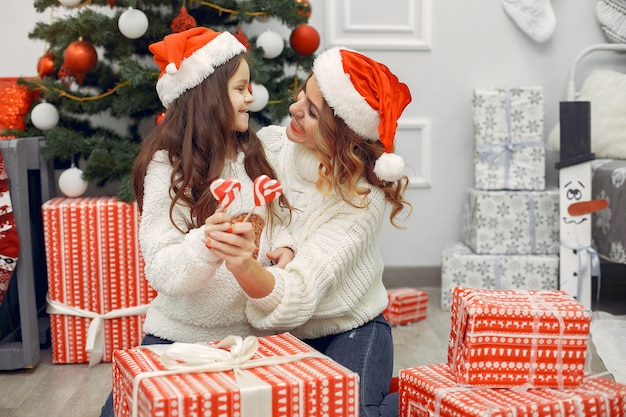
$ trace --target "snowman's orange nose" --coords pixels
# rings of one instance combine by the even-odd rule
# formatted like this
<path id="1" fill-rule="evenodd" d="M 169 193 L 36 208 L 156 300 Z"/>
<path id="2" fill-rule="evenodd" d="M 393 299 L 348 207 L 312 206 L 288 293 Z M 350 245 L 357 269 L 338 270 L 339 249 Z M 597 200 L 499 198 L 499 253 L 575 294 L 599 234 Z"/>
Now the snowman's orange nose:
<path id="1" fill-rule="evenodd" d="M 572 216 L 580 216 L 592 213 L 603 209 L 608 206 L 608 201 L 604 199 L 600 199 L 596 200 L 593 200 L 575 203 L 568 206 L 568 213 Z"/>

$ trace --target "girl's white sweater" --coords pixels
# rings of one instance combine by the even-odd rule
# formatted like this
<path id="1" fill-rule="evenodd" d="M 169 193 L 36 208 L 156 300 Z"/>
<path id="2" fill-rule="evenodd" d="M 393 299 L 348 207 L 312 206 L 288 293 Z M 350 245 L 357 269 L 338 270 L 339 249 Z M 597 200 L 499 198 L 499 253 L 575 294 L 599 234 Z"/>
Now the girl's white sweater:
<path id="1" fill-rule="evenodd" d="M 149 165 L 144 182 L 144 200 L 139 232 L 140 245 L 145 262 L 145 273 L 150 285 L 159 293 L 148 308 L 143 329 L 153 335 L 173 341 L 191 343 L 218 340 L 230 335 L 261 335 L 265 333 L 255 329 L 249 324 L 245 314 L 246 296 L 235 279 L 221 260 L 210 252 L 204 244 L 204 227 L 187 230 L 186 221 L 190 221 L 190 212 L 188 207 L 179 204 L 174 211 L 173 218 L 177 225 L 188 233 L 182 233 L 172 225 L 169 215 L 170 202 L 169 187 L 172 171 L 166 151 L 157 151 Z M 227 166 L 222 178 L 237 177 L 242 184 L 241 192 L 226 210 L 232 215 L 248 212 L 254 207 L 253 183 L 246 173 L 243 164 L 244 154 L 240 153 L 236 161 Z M 270 234 L 266 227 L 261 237 L 258 260 L 263 264 L 270 264 L 265 255 L 270 249 L 270 237 L 275 237 L 272 241 L 280 246 L 292 246 L 289 236 L 274 229 Z M 266 218 L 265 207 L 255 209 L 254 213 Z"/>
<path id="2" fill-rule="evenodd" d="M 383 192 L 363 181 L 358 185 L 370 188 L 371 192 L 366 198 L 367 208 L 354 208 L 338 198 L 325 197 L 316 189 L 319 161 L 310 149 L 287 140 L 284 127 L 272 126 L 259 130 L 258 135 L 265 144 L 266 152 L 274 154 L 269 158 L 277 161 L 275 167 L 289 201 L 298 211 L 294 212 L 289 231 L 295 243 L 296 258 L 284 268 L 269 267 L 275 278 L 275 287 L 272 293 L 261 299 L 249 299 L 246 311 L 251 323 L 260 330 L 289 331 L 300 338 L 316 338 L 349 330 L 370 321 L 384 310 L 389 300 L 382 279 L 384 267 L 379 245 L 382 222 L 385 215 L 386 203 Z"/>

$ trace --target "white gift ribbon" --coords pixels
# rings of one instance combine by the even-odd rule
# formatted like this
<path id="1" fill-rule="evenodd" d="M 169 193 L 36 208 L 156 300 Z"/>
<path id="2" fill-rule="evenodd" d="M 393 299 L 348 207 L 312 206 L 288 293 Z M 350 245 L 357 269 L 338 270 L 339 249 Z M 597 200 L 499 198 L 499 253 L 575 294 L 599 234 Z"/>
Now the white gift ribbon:
<path id="1" fill-rule="evenodd" d="M 138 403 L 139 385 L 144 379 L 149 378 L 188 373 L 234 371 L 236 382 L 240 390 L 241 398 L 241 417 L 249 417 L 265 415 L 271 415 L 271 387 L 263 381 L 250 373 L 243 372 L 244 370 L 263 366 L 278 365 L 309 358 L 330 359 L 318 351 L 302 352 L 287 356 L 275 356 L 252 359 L 258 348 L 259 344 L 258 339 L 252 335 L 245 338 L 231 335 L 220 341 L 217 345 L 182 343 L 177 342 L 170 344 L 145 345 L 137 348 L 150 350 L 157 354 L 166 370 L 147 371 L 137 374 L 133 380 L 132 403 L 131 417 L 138 417 Z M 266 414 L 260 410 L 267 410 Z"/>
<path id="2" fill-rule="evenodd" d="M 85 351 L 90 353 L 89 364 L 89 368 L 101 362 L 104 352 L 104 339 L 103 320 L 142 315 L 146 313 L 149 304 L 144 304 L 137 306 L 123 308 L 112 310 L 107 313 L 101 314 L 75 307 L 69 306 L 63 303 L 57 301 L 51 300 L 48 293 L 46 296 L 47 305 L 46 312 L 49 314 L 68 315 L 93 319 L 88 328 L 85 346 Z"/>

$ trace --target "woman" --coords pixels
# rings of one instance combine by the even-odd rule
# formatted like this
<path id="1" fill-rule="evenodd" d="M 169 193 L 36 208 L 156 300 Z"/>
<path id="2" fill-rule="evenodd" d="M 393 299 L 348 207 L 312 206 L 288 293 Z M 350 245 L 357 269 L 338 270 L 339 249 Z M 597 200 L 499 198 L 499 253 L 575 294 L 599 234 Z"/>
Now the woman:
<path id="1" fill-rule="evenodd" d="M 410 205 L 403 197 L 409 181 L 403 173 L 404 163 L 400 157 L 392 153 L 398 118 L 411 99 L 409 89 L 385 66 L 359 53 L 343 48 L 332 48 L 319 55 L 315 60 L 312 73 L 290 107 L 292 118 L 287 128 L 271 126 L 257 132 L 267 149 L 278 152 L 277 174 L 295 210 L 289 228 L 297 249 L 295 257 L 284 269 L 277 267 L 263 268 L 251 255 L 255 249 L 251 230 L 235 235 L 223 232 L 231 220 L 227 214 L 217 213 L 213 221 L 215 225 L 208 236 L 212 252 L 221 257 L 248 296 L 247 317 L 256 329 L 289 332 L 360 375 L 360 398 L 361 416 L 396 416 L 398 412 L 397 393 L 389 394 L 393 368 L 393 345 L 391 329 L 381 314 L 389 302 L 382 279 L 383 267 L 379 239 L 387 205 L 391 207 L 390 220 L 394 227 L 401 211 Z"/>

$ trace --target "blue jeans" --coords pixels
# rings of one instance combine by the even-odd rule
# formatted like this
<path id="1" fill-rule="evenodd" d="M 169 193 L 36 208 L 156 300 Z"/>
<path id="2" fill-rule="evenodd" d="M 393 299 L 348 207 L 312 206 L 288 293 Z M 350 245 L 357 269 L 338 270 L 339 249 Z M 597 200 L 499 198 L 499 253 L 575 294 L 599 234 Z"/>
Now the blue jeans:
<path id="1" fill-rule="evenodd" d="M 113 393 L 112 390 L 101 409 L 100 417 L 115 417 L 113 402 Z M 142 339 L 141 345 L 166 344 L 171 344 L 173 342 L 148 334 Z"/>
<path id="2" fill-rule="evenodd" d="M 391 328 L 381 314 L 371 321 L 355 329 L 342 333 L 315 339 L 304 339 L 306 343 L 359 375 L 360 379 L 360 417 L 398 417 L 398 393 L 389 393 L 393 370 L 393 355 L 394 351 Z"/>

